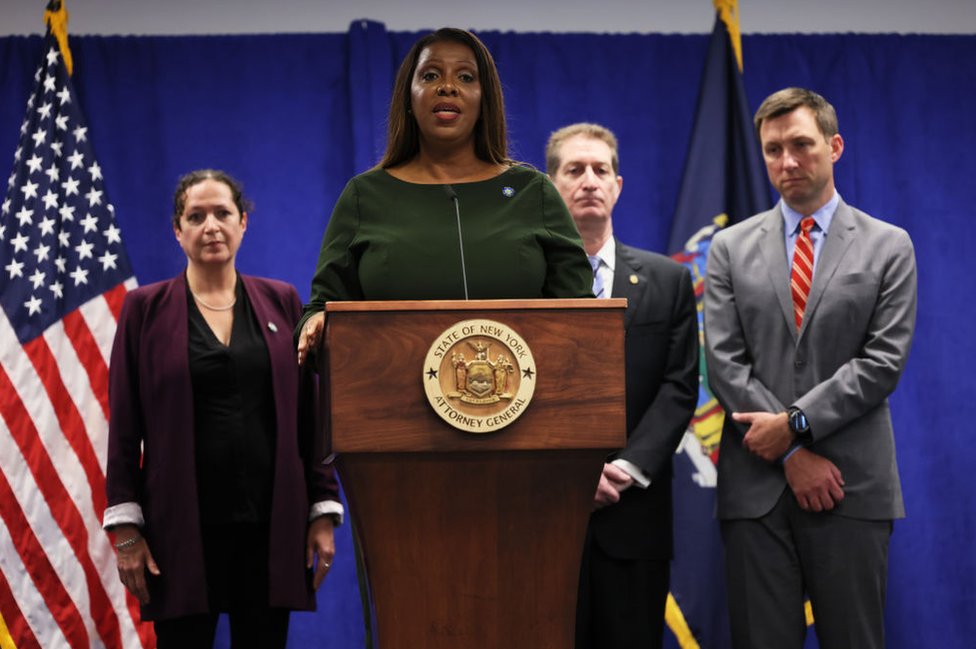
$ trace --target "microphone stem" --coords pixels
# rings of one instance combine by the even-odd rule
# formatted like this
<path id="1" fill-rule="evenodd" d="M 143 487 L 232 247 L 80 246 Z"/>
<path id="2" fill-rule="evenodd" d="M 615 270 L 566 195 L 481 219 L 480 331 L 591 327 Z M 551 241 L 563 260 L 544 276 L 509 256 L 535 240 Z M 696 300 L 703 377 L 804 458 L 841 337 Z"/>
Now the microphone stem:
<path id="1" fill-rule="evenodd" d="M 469 301 L 468 285 L 466 275 L 466 266 L 464 256 L 464 252 L 459 205 L 459 201 L 456 195 L 452 196 L 455 207 L 457 223 L 458 237 L 459 245 L 462 276 L 464 292 L 464 299 Z"/>

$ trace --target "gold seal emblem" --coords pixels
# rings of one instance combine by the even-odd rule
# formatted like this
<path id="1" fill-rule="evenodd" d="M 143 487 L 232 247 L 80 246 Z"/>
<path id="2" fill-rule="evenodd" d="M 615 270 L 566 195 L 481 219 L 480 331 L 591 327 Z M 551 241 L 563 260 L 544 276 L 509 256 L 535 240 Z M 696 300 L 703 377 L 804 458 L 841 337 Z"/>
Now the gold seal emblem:
<path id="1" fill-rule="evenodd" d="M 535 362 L 528 345 L 512 328 L 502 323 L 485 319 L 460 321 L 444 331 L 432 344 L 426 356 L 423 374 L 424 386 L 428 401 L 437 414 L 451 426 L 471 433 L 486 433 L 501 429 L 515 421 L 526 409 L 533 396 L 536 379 Z"/>

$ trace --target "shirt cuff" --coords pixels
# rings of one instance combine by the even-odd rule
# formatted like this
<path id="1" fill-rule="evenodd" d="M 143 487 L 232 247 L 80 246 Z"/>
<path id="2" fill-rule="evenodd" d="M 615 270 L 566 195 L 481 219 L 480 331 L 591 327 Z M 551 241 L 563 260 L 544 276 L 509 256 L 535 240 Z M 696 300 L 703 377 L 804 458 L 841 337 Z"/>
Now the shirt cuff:
<path id="1" fill-rule="evenodd" d="M 103 519 L 103 529 L 107 530 L 113 527 L 124 524 L 132 524 L 142 528 L 145 523 L 141 505 L 135 502 L 126 502 L 111 506 L 105 509 Z"/>
<path id="2" fill-rule="evenodd" d="M 796 452 L 801 448 L 803 448 L 803 445 L 799 443 L 794 443 L 782 457 L 779 464 L 784 465 L 787 460 Z"/>
<path id="3" fill-rule="evenodd" d="M 324 515 L 335 515 L 336 525 L 342 525 L 344 518 L 344 509 L 341 503 L 333 500 L 319 501 L 311 507 L 308 520 L 311 521 Z"/>
<path id="4" fill-rule="evenodd" d="M 624 471 L 634 479 L 635 484 L 641 488 L 647 488 L 651 483 L 650 479 L 639 467 L 625 459 L 619 458 L 612 461 L 611 463 Z"/>

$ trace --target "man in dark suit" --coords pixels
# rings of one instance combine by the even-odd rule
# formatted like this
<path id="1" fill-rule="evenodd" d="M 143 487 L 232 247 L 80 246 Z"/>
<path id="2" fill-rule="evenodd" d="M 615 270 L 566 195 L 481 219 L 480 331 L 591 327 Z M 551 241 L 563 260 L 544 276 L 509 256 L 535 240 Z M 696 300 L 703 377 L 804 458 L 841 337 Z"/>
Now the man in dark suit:
<path id="1" fill-rule="evenodd" d="M 776 207 L 716 234 L 710 249 L 704 304 L 706 354 L 710 385 L 726 412 L 718 466 L 717 511 L 724 541 L 733 645 L 738 648 L 798 649 L 805 643 L 804 592 L 810 598 L 821 648 L 883 648 L 888 545 L 893 519 L 905 516 L 887 400 L 904 368 L 913 335 L 916 305 L 916 274 L 913 246 L 907 233 L 847 205 L 834 188 L 833 167 L 845 150 L 834 109 L 820 94 L 790 87 L 766 98 L 754 118 L 770 180 L 782 197 Z"/>
<path id="2" fill-rule="evenodd" d="M 627 445 L 608 458 L 597 486 L 584 549 L 577 612 L 576 648 L 580 649 L 661 647 L 672 552 L 671 458 L 693 414 L 698 396 L 698 329 L 694 294 L 689 270 L 665 256 L 626 246 L 612 237 L 612 211 L 622 188 L 615 135 L 602 126 L 584 123 L 567 126 L 553 133 L 546 148 L 547 170 L 573 216 L 594 270 L 594 295 L 628 298 L 625 326 Z"/>

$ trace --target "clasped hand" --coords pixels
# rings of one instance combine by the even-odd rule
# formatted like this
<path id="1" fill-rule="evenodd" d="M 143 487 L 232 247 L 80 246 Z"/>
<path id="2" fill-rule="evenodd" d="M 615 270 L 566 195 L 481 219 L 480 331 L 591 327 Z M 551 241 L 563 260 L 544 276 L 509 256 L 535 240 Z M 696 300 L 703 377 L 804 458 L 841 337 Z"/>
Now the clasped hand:
<path id="1" fill-rule="evenodd" d="M 738 423 L 750 425 L 742 441 L 746 449 L 768 462 L 779 460 L 789 449 L 794 440 L 793 435 L 789 428 L 786 413 L 754 412 L 732 412 L 732 419 Z"/>
<path id="2" fill-rule="evenodd" d="M 799 448 L 783 463 L 785 476 L 801 509 L 814 512 L 828 511 L 834 508 L 844 497 L 842 473 L 832 461 L 805 448 Z M 744 413 L 732 413 L 733 421 L 749 425 L 742 443 L 749 451 L 768 462 L 776 461 L 783 457 L 794 442 L 794 437 L 789 428 L 786 413 L 748 412 Z"/>

